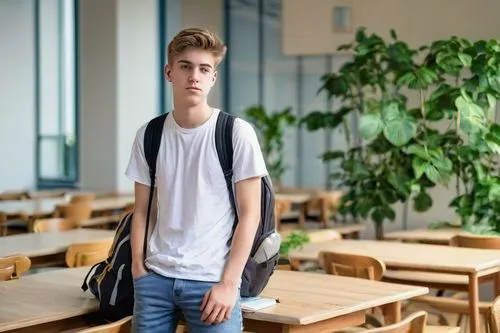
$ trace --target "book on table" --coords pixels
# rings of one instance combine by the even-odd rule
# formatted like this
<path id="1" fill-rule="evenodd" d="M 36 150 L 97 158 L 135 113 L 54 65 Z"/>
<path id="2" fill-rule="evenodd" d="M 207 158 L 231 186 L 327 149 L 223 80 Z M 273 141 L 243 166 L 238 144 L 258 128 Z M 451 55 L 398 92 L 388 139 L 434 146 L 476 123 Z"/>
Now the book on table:
<path id="1" fill-rule="evenodd" d="M 241 307 L 242 311 L 246 311 L 249 312 L 261 310 L 272 306 L 276 304 L 277 300 L 273 298 L 271 298 L 256 296 L 258 297 L 242 297 L 241 300 Z"/>

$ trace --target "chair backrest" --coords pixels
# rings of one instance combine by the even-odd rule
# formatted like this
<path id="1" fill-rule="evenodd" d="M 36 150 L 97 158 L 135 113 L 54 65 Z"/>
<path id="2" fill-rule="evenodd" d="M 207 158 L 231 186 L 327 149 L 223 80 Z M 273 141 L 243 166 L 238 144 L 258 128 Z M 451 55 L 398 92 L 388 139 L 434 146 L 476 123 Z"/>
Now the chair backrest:
<path id="1" fill-rule="evenodd" d="M 54 212 L 53 217 L 60 217 L 70 219 L 74 221 L 74 222 L 78 224 L 81 222 L 90 218 L 92 214 L 92 208 L 89 204 L 85 203 L 78 204 L 71 204 L 57 205 Z"/>
<path id="2" fill-rule="evenodd" d="M 311 243 L 318 242 L 324 242 L 329 241 L 340 240 L 342 239 L 342 235 L 337 231 L 330 229 L 323 229 L 321 230 L 317 230 L 308 232 L 307 234 L 309 238 L 309 242 Z"/>
<path id="3" fill-rule="evenodd" d="M 360 278 L 372 280 L 380 280 L 385 272 L 386 268 L 383 262 L 376 258 L 368 256 L 331 252 L 327 251 L 321 251 L 319 254 L 319 262 L 327 274 Z"/>
<path id="4" fill-rule="evenodd" d="M 500 332 L 500 296 L 496 297 L 492 304 L 490 308 L 490 320 L 491 332 Z"/>
<path id="5" fill-rule="evenodd" d="M 424 311 L 419 311 L 410 315 L 403 320 L 398 323 L 393 324 L 382 327 L 361 331 L 364 333 L 424 333 L 427 320 L 427 313 Z"/>
<path id="6" fill-rule="evenodd" d="M 38 219 L 34 221 L 33 226 L 33 230 L 35 233 L 46 232 L 61 231 L 74 229 L 78 227 L 77 223 L 74 220 L 66 218 L 48 218 L 46 219 Z"/>
<path id="7" fill-rule="evenodd" d="M 109 251 L 113 242 L 113 238 L 108 239 L 90 242 L 72 244 L 67 250 L 65 255 L 66 265 L 69 267 L 78 267 L 92 265 L 98 262 L 105 260 L 109 255 Z"/>
<path id="8" fill-rule="evenodd" d="M 24 273 L 31 267 L 31 261 L 28 257 L 24 256 L 10 256 L 6 257 L 0 257 L 0 281 L 4 281 L 18 278 Z"/>
<path id="9" fill-rule="evenodd" d="M 90 203 L 95 199 L 96 195 L 93 193 L 78 193 L 80 194 L 75 194 L 71 196 L 70 202 L 71 204 L 86 203 Z"/>
<path id="10" fill-rule="evenodd" d="M 131 315 L 118 321 L 108 324 L 101 325 L 89 328 L 82 330 L 76 332 L 80 333 L 131 333 Z"/>
<path id="11" fill-rule="evenodd" d="M 450 245 L 453 246 L 462 247 L 484 249 L 500 249 L 500 237 L 496 236 L 489 236 L 473 235 L 459 234 L 452 237 L 450 241 Z"/>

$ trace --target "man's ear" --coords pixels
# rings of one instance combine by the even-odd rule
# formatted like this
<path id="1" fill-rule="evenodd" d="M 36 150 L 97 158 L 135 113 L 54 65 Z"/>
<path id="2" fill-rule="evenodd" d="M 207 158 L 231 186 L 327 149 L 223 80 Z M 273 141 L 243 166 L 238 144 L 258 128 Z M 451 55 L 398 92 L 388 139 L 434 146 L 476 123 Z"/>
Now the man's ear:
<path id="1" fill-rule="evenodd" d="M 212 86 L 214 86 L 216 82 L 217 78 L 217 71 L 215 71 L 212 78 Z"/>
<path id="2" fill-rule="evenodd" d="M 164 74 L 166 78 L 170 83 L 171 81 L 171 69 L 170 65 L 166 64 L 168 65 L 165 65 L 164 70 Z"/>

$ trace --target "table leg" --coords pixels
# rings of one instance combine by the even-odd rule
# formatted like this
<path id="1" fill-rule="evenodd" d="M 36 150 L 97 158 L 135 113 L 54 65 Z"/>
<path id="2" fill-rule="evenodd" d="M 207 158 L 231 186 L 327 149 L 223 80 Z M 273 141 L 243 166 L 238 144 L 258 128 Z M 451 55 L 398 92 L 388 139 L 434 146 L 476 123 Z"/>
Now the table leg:
<path id="1" fill-rule="evenodd" d="M 382 312 L 383 312 L 386 325 L 391 324 L 393 324 L 401 321 L 401 302 L 397 301 L 399 302 L 395 302 L 387 304 L 383 306 L 382 307 Z"/>
<path id="2" fill-rule="evenodd" d="M 480 333 L 480 323 L 479 321 L 480 317 L 478 304 L 479 300 L 479 295 L 478 278 L 476 273 L 469 273 L 469 301 L 470 323 L 470 333 Z"/>
<path id="3" fill-rule="evenodd" d="M 305 218 L 306 212 L 306 205 L 304 204 L 302 204 L 300 210 L 299 219 L 298 217 L 299 228 L 304 229 L 302 230 L 306 229 L 306 216 Z"/>

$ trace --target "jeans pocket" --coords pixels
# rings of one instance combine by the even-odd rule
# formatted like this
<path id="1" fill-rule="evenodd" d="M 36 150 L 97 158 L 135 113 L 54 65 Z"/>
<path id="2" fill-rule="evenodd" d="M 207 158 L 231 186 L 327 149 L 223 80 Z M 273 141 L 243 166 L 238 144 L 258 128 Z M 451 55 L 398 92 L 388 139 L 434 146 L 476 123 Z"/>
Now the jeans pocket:
<path id="1" fill-rule="evenodd" d="M 147 271 L 146 273 L 136 278 L 133 278 L 133 283 L 138 282 L 153 274 L 152 271 Z"/>

